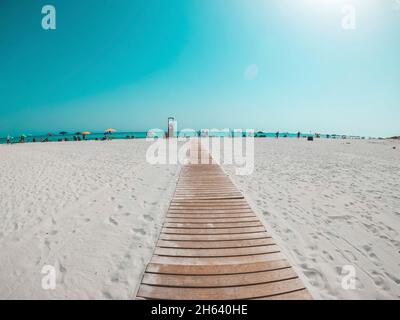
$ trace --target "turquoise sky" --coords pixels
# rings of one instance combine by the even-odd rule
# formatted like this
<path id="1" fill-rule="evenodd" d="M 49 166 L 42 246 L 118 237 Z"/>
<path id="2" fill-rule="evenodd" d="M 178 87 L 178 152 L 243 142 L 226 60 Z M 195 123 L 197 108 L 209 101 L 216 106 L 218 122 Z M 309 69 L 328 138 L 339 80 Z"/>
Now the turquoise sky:
<path id="1" fill-rule="evenodd" d="M 101 131 L 111 126 L 119 130 L 146 130 L 152 128 L 166 128 L 167 116 L 176 116 L 180 128 L 249 128 L 269 130 L 335 133 L 381 136 L 400 135 L 400 6 L 396 0 L 250 0 L 72 0 L 26 1 L 0 0 L 0 135 L 67 130 L 73 132 L 79 130 Z M 47 32 L 41 28 L 41 7 L 46 4 L 55 5 L 57 12 L 57 30 Z M 341 26 L 343 3 L 353 3 L 356 8 L 356 30 L 344 30 Z"/>

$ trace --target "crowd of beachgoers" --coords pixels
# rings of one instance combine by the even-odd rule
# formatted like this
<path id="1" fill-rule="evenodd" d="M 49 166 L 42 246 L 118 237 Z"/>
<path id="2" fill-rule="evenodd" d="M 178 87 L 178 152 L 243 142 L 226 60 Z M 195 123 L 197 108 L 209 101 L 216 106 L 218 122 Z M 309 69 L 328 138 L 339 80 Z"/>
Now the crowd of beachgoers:
<path id="1" fill-rule="evenodd" d="M 155 132 L 151 130 L 147 132 L 117 132 L 117 130 L 111 128 L 101 133 L 94 133 L 87 131 L 70 134 L 64 131 L 57 134 L 50 133 L 41 135 L 21 134 L 20 136 L 14 137 L 8 135 L 4 138 L 0 138 L 0 144 L 4 144 L 47 142 L 78 141 L 92 140 L 101 141 L 116 139 L 130 139 L 145 138 L 166 137 L 167 133 L 163 131 Z M 309 140 L 314 140 L 315 138 L 338 139 L 372 139 L 361 136 L 346 135 L 332 134 L 308 133 L 296 132 L 298 133 L 280 132 L 281 131 L 273 132 L 258 131 L 251 133 L 246 132 L 224 131 L 203 131 L 199 130 L 190 133 L 182 131 L 175 134 L 180 137 L 192 137 L 196 136 L 201 137 L 247 137 L 251 136 L 257 138 L 305 138 Z"/>
<path id="2" fill-rule="evenodd" d="M 81 132 L 77 132 L 73 134 L 63 131 L 57 134 L 50 133 L 43 135 L 36 135 L 38 136 L 22 134 L 17 137 L 13 137 L 9 135 L 5 138 L 0 138 L 0 143 L 11 144 L 32 142 L 30 143 L 43 142 L 54 142 L 71 141 L 100 140 L 100 141 L 111 140 L 115 138 L 133 139 L 138 137 L 133 134 L 119 135 L 115 136 L 116 130 L 114 129 L 108 129 L 103 133 L 94 133 L 87 131 Z"/>

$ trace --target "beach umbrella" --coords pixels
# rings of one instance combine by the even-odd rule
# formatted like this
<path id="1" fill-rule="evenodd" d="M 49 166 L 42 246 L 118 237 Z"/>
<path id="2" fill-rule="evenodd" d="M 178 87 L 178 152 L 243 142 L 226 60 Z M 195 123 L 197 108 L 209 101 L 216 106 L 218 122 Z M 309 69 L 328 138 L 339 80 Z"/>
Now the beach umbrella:
<path id="1" fill-rule="evenodd" d="M 92 133 L 88 131 L 84 131 L 86 132 L 82 132 L 82 135 L 89 135 Z"/>
<path id="2" fill-rule="evenodd" d="M 107 128 L 109 129 L 105 130 L 105 134 L 106 133 L 110 134 L 115 132 L 118 131 L 112 128 Z"/>
<path id="3" fill-rule="evenodd" d="M 75 135 L 82 135 L 82 132 L 76 132 Z"/>
<path id="4" fill-rule="evenodd" d="M 21 134 L 21 138 L 22 137 L 26 138 L 28 136 L 25 134 Z"/>
<path id="5" fill-rule="evenodd" d="M 61 135 L 65 135 L 68 133 L 66 131 L 62 131 L 58 133 Z"/>

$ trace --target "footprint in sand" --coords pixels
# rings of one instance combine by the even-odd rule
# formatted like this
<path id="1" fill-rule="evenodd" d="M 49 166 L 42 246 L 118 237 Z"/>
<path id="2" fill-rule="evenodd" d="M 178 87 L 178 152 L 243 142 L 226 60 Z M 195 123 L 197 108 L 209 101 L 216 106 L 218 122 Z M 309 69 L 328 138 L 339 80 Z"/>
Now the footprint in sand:
<path id="1" fill-rule="evenodd" d="M 143 217 L 145 220 L 150 222 L 154 220 L 151 215 L 148 214 L 144 214 L 146 215 L 143 215 Z"/>
<path id="2" fill-rule="evenodd" d="M 127 252 L 124 256 L 124 258 L 129 259 L 131 259 L 131 255 L 128 253 Z"/>
<path id="3" fill-rule="evenodd" d="M 321 272 L 318 271 L 318 270 L 308 266 L 306 263 L 302 263 L 304 264 L 300 264 L 300 266 L 303 270 L 303 274 L 307 277 L 312 285 L 317 287 L 318 288 L 322 287 L 323 285 L 326 281 L 324 281 L 325 279 Z"/>
<path id="4" fill-rule="evenodd" d="M 111 276 L 110 280 L 112 281 L 110 282 L 117 283 L 119 282 L 119 276 L 117 275 L 112 275 L 114 276 Z"/>
<path id="5" fill-rule="evenodd" d="M 378 258 L 374 252 L 372 252 L 372 247 L 368 245 L 361 246 L 364 250 L 368 255 L 368 256 L 371 260 L 376 266 L 381 266 L 382 264 L 380 263 Z"/>
<path id="6" fill-rule="evenodd" d="M 393 275 L 393 274 L 386 272 L 384 273 L 394 282 L 398 285 L 400 285 L 400 279 Z"/>
<path id="7" fill-rule="evenodd" d="M 317 235 L 313 233 L 311 234 L 310 234 L 313 239 L 318 240 L 319 239 L 318 235 Z"/>
<path id="8" fill-rule="evenodd" d="M 384 277 L 383 279 L 383 275 L 376 271 L 372 271 L 373 278 L 374 284 L 381 288 L 385 291 L 389 290 L 391 288 L 385 282 Z"/>
<path id="9" fill-rule="evenodd" d="M 332 255 L 328 252 L 324 250 L 323 253 L 330 261 L 333 261 L 334 259 Z"/>
<path id="10" fill-rule="evenodd" d="M 118 224 L 118 222 L 114 219 L 111 217 L 109 217 L 109 222 L 112 224 L 117 226 Z"/>
<path id="11" fill-rule="evenodd" d="M 134 233 L 138 233 L 142 235 L 145 235 L 146 233 L 146 231 L 142 228 L 132 228 L 132 230 Z"/>
<path id="12" fill-rule="evenodd" d="M 59 269 L 61 273 L 65 274 L 67 271 L 67 270 L 60 262 L 59 265 Z"/>
<path id="13" fill-rule="evenodd" d="M 352 252 L 348 250 L 344 250 L 345 254 L 348 256 L 350 261 L 352 261 L 356 262 L 358 260 L 356 256 Z"/>
<path id="14" fill-rule="evenodd" d="M 113 298 L 111 294 L 107 291 L 104 291 L 102 292 L 104 297 L 107 299 L 112 300 Z"/>

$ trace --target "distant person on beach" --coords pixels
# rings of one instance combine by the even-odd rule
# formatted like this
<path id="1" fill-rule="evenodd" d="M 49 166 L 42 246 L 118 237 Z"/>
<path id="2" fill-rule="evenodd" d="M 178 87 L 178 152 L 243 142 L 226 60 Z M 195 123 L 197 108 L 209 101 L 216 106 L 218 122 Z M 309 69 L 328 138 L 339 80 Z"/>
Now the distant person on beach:
<path id="1" fill-rule="evenodd" d="M 34 139 L 31 141 L 35 143 L 37 141 L 36 138 L 32 138 Z"/>
<path id="2" fill-rule="evenodd" d="M 277 131 L 276 133 L 276 137 L 278 140 L 279 136 L 279 131 Z"/>
<path id="3" fill-rule="evenodd" d="M 9 144 L 10 144 L 11 141 L 9 140 L 11 140 L 9 135 L 7 135 L 6 143 Z"/>
<path id="4" fill-rule="evenodd" d="M 301 135 L 300 130 L 297 134 L 297 138 L 300 138 Z"/>
<path id="5" fill-rule="evenodd" d="M 25 141 L 25 137 L 22 135 L 20 139 L 20 143 L 24 143 Z"/>

